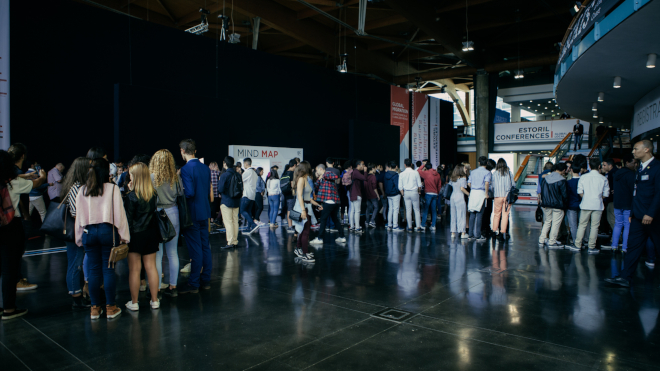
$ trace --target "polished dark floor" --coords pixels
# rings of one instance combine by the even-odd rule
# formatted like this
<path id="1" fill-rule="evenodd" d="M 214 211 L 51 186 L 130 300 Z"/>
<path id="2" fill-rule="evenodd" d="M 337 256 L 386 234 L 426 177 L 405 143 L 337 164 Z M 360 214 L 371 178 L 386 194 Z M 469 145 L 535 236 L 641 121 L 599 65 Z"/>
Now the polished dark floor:
<path id="1" fill-rule="evenodd" d="M 25 256 L 23 269 L 30 281 L 39 285 L 36 291 L 19 294 L 19 305 L 30 309 L 28 316 L 0 323 L 0 370 L 108 370 L 129 369 L 180 370 L 214 369 L 231 370 L 438 370 L 495 369 L 528 370 L 644 370 L 660 368 L 660 331 L 657 326 L 660 309 L 658 276 L 641 262 L 632 290 L 607 287 L 602 281 L 622 264 L 621 253 L 603 252 L 597 255 L 539 248 L 537 241 L 541 225 L 534 221 L 534 207 L 514 206 L 512 216 L 512 238 L 505 243 L 451 240 L 447 224 L 430 234 L 387 233 L 382 227 L 359 236 L 350 234 L 344 247 L 334 243 L 335 234 L 328 234 L 323 248 L 314 249 L 317 261 L 314 265 L 294 262 L 294 239 L 283 230 L 261 229 L 259 234 L 239 236 L 243 248 L 223 252 L 224 234 L 212 235 L 213 265 L 212 290 L 175 298 L 163 298 L 161 310 L 151 310 L 143 292 L 140 312 L 124 312 L 115 320 L 90 320 L 88 311 L 72 312 L 65 285 L 66 253 Z M 126 262 L 118 265 L 118 304 L 129 300 Z M 388 307 L 413 313 L 401 323 L 372 316 Z M 29 242 L 32 250 L 60 247 L 61 243 L 38 237 Z M 179 248 L 182 267 L 188 257 L 185 248 Z"/>

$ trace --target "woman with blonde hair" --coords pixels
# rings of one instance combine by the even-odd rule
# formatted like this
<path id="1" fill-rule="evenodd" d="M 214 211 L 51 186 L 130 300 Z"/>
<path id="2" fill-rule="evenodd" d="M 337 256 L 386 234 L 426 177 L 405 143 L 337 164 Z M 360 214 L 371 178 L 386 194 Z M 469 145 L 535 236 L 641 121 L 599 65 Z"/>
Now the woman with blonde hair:
<path id="1" fill-rule="evenodd" d="M 178 297 L 177 285 L 179 269 L 178 249 L 177 248 L 180 230 L 179 219 L 179 214 L 177 204 L 177 196 L 182 195 L 182 188 L 180 178 L 177 174 L 173 156 L 167 149 L 163 149 L 156 152 L 150 161 L 149 168 L 153 185 L 157 193 L 157 212 L 164 210 L 167 216 L 173 225 L 176 232 L 176 236 L 168 242 L 159 244 L 159 249 L 156 256 L 156 264 L 159 280 L 159 287 L 163 289 L 163 294 L 173 297 Z M 167 255 L 169 263 L 169 285 L 164 285 L 160 284 L 162 280 L 162 263 L 164 251 Z"/>
<path id="2" fill-rule="evenodd" d="M 129 246 L 128 262 L 129 268 L 129 286 L 132 300 L 126 303 L 126 307 L 133 311 L 139 310 L 138 298 L 140 283 L 140 273 L 143 262 L 149 281 L 155 284 L 150 285 L 151 300 L 150 304 L 153 309 L 157 309 L 161 306 L 158 297 L 159 287 L 154 283 L 159 282 L 159 277 L 156 265 L 156 254 L 160 240 L 160 233 L 156 217 L 157 194 L 151 180 L 149 169 L 144 163 L 138 162 L 130 167 L 129 172 L 131 180 L 128 185 L 129 191 L 124 202 L 131 239 Z"/>

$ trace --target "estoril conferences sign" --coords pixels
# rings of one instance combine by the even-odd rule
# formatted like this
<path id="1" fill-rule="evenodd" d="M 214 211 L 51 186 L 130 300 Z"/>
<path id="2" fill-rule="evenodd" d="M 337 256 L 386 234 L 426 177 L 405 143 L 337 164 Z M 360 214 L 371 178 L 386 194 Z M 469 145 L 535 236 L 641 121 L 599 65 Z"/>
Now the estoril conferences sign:
<path id="1" fill-rule="evenodd" d="M 573 128 L 580 121 L 576 119 L 570 119 L 568 120 L 558 120 L 530 122 L 494 124 L 494 143 L 498 143 L 502 144 L 520 142 L 549 142 L 560 141 L 568 134 L 573 132 Z M 580 122 L 584 127 L 585 138 L 589 128 L 589 123 L 585 122 Z"/>
<path id="2" fill-rule="evenodd" d="M 660 127 L 660 86 L 650 92 L 635 104 L 632 128 L 632 138 L 656 128 Z"/>

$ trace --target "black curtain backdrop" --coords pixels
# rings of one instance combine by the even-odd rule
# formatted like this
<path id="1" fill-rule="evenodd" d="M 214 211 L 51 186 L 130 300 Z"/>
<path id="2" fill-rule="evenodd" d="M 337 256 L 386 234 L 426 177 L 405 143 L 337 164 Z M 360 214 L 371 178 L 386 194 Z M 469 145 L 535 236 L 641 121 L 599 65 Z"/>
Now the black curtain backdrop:
<path id="1" fill-rule="evenodd" d="M 440 149 L 440 161 L 447 166 L 450 164 L 456 164 L 457 144 L 457 131 L 454 127 L 454 106 L 453 102 L 449 102 L 444 100 L 440 100 L 440 142 L 441 140 Z"/>
<path id="2" fill-rule="evenodd" d="M 40 161 L 46 170 L 61 161 L 68 166 L 75 157 L 84 156 L 90 147 L 99 145 L 105 148 L 112 161 L 119 156 L 126 161 L 138 153 L 152 154 L 156 149 L 169 148 L 181 163 L 177 142 L 189 136 L 197 141 L 200 154 L 210 161 L 222 161 L 229 144 L 237 144 L 304 148 L 305 158 L 313 163 L 320 162 L 327 156 L 349 157 L 349 121 L 354 120 L 376 131 L 389 126 L 389 86 L 356 75 L 339 73 L 237 45 L 231 45 L 68 0 L 35 0 L 31 1 L 11 1 L 11 18 L 12 98 L 11 103 L 12 141 L 27 144 L 29 159 Z M 118 104 L 119 143 L 115 143 L 115 100 Z"/>

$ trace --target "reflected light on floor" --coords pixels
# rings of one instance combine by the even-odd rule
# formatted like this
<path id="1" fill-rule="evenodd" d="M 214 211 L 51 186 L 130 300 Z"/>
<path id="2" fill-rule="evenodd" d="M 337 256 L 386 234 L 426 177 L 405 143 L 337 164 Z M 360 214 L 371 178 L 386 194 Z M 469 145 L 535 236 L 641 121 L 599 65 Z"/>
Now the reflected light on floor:
<path id="1" fill-rule="evenodd" d="M 520 316 L 517 307 L 514 305 L 509 305 L 509 311 L 511 318 L 511 323 L 514 324 L 519 324 L 520 322 Z"/>

